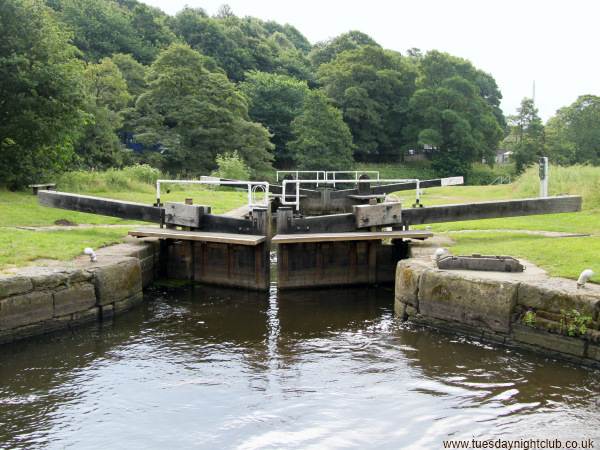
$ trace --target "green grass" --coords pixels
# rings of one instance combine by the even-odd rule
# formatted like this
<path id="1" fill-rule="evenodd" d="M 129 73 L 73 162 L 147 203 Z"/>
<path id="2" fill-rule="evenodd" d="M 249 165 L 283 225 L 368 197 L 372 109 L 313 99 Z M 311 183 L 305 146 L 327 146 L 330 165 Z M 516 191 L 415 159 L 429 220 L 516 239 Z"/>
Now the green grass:
<path id="1" fill-rule="evenodd" d="M 517 233 L 472 232 L 474 233 L 452 233 L 451 238 L 456 242 L 452 247 L 453 254 L 471 254 L 475 253 L 499 255 L 507 255 L 526 259 L 545 269 L 552 275 L 576 279 L 582 270 L 589 268 L 595 269 L 596 274 L 592 281 L 596 283 L 600 282 L 600 274 L 598 274 L 600 267 L 600 236 L 586 237 L 553 238 Z"/>
<path id="2" fill-rule="evenodd" d="M 128 231 L 141 223 L 121 219 L 44 207 L 38 204 L 37 198 L 29 192 L 12 192 L 0 189 L 0 268 L 26 265 L 38 259 L 68 260 L 81 253 L 84 247 L 101 247 L 122 241 L 126 236 Z M 123 170 L 111 170 L 104 172 L 75 172 L 63 175 L 57 182 L 59 190 L 122 200 L 151 204 L 156 201 L 156 196 L 154 183 L 160 173 L 146 166 L 137 166 Z M 164 187 L 160 201 L 182 201 L 186 198 L 192 198 L 196 204 L 210 205 L 214 214 L 220 214 L 243 205 L 248 201 L 246 192 L 231 190 L 217 190 L 195 185 L 173 185 Z M 58 222 L 92 226 L 73 230 L 31 231 L 19 229 L 16 227 L 44 227 L 55 226 Z M 123 227 L 110 228 L 105 225 L 126 225 Z"/>
<path id="3" fill-rule="evenodd" d="M 49 231 L 31 231 L 5 228 L 0 231 L 0 267 L 5 268 L 25 265 L 39 259 L 46 259 L 69 260 L 80 254 L 85 247 L 97 248 L 116 243 L 121 242 L 125 231 L 121 229 L 97 228 L 88 228 L 79 230 Z"/>
<path id="4" fill-rule="evenodd" d="M 455 243 L 452 249 L 454 254 L 502 254 L 526 258 L 555 275 L 576 278 L 583 269 L 590 268 L 600 274 L 600 197 L 600 168 L 586 166 L 556 167 L 551 168 L 550 189 L 551 195 L 566 194 L 583 196 L 583 212 L 455 222 L 432 224 L 431 229 L 435 232 L 449 232 Z M 530 168 L 512 184 L 488 186 L 461 186 L 425 189 L 422 201 L 426 206 L 534 197 L 538 197 L 539 183 L 537 168 Z M 590 234 L 592 237 L 562 238 L 546 237 L 514 232 L 496 232 L 492 230 L 550 231 L 556 232 Z M 405 205 L 410 206 L 414 202 L 415 194 L 414 190 L 394 193 Z M 478 230 L 472 233 L 456 233 L 463 230 Z M 600 283 L 600 276 L 596 274 L 595 281 Z"/>

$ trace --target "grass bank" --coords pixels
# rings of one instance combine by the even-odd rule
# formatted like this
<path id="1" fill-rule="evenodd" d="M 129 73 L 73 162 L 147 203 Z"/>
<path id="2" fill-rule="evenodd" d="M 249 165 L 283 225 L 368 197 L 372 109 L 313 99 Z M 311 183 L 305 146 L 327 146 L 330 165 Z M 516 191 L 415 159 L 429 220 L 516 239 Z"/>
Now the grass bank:
<path id="1" fill-rule="evenodd" d="M 129 229 L 140 223 L 115 218 L 43 207 L 38 204 L 37 198 L 28 191 L 16 192 L 0 190 L 0 270 L 4 268 L 27 265 L 33 261 L 46 260 L 68 260 L 81 253 L 84 247 L 96 248 L 120 242 L 125 238 Z M 150 204 L 156 202 L 155 183 L 161 173 L 147 166 L 137 166 L 120 170 L 112 170 L 101 172 L 73 172 L 65 174 L 57 180 L 57 185 L 60 190 L 83 194 Z M 214 190 L 199 186 L 166 185 L 161 197 L 161 201 L 182 201 L 186 198 L 193 198 L 195 204 L 211 205 L 214 213 L 219 214 L 243 205 L 246 201 L 246 192 Z M 87 225 L 78 229 L 59 229 L 63 225 Z M 35 227 L 39 230 L 22 229 L 23 227 Z"/>
<path id="2" fill-rule="evenodd" d="M 590 268 L 596 272 L 593 282 L 600 282 L 600 167 L 578 166 L 565 167 L 551 166 L 550 195 L 570 194 L 583 196 L 583 212 L 571 213 L 444 223 L 431 225 L 431 229 L 436 232 L 448 233 L 455 242 L 452 250 L 454 254 L 502 254 L 525 258 L 548 270 L 552 275 L 576 278 L 583 269 Z M 435 205 L 535 197 L 539 195 L 539 181 L 537 167 L 529 169 L 512 184 L 488 186 L 462 186 L 426 189 L 421 201 L 426 205 Z M 552 231 L 556 232 L 589 234 L 589 237 L 575 237 L 561 238 L 527 234 L 522 231 Z M 414 202 L 414 191 L 394 193 L 408 206 Z"/>

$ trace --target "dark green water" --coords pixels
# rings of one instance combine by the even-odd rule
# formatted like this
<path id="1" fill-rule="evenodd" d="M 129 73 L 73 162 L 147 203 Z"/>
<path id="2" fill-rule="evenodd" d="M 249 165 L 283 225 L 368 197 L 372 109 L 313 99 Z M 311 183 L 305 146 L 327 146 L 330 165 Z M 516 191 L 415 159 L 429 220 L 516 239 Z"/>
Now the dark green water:
<path id="1" fill-rule="evenodd" d="M 408 326 L 393 318 L 391 290 L 357 289 L 255 294 L 197 287 L 177 290 L 155 289 L 146 304 L 110 322 L 0 347 L 0 448 L 127 448 L 241 448 L 440 448 L 445 438 L 593 438 L 600 449 L 600 372 L 581 368 L 529 354 Z"/>

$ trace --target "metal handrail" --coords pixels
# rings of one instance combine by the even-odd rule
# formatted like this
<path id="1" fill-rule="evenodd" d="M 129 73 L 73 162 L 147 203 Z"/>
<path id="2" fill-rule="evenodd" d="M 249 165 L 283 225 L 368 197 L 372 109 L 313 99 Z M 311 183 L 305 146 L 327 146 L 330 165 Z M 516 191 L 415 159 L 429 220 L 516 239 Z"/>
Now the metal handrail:
<path id="1" fill-rule="evenodd" d="M 336 174 L 354 174 L 354 179 L 358 181 L 359 175 L 368 174 L 376 174 L 376 180 L 380 179 L 379 171 L 325 171 L 325 180 L 334 180 L 333 186 L 335 189 L 335 183 L 341 181 L 336 180 Z M 329 175 L 333 175 L 332 179 Z"/>
<path id="2" fill-rule="evenodd" d="M 250 181 L 234 180 L 230 181 L 216 180 L 157 180 L 156 185 L 156 191 L 157 205 L 160 205 L 161 187 L 160 189 L 161 184 L 190 184 L 213 185 L 238 186 L 247 186 L 248 206 L 249 208 L 260 207 L 268 207 L 269 203 L 268 193 L 269 191 L 269 183 L 267 182 Z M 264 198 L 263 202 L 255 202 L 255 196 L 260 188 L 264 193 Z"/>
<path id="3" fill-rule="evenodd" d="M 282 205 L 295 206 L 296 211 L 300 209 L 300 184 L 305 183 L 314 183 L 318 180 L 283 180 L 281 202 Z M 319 181 L 325 184 L 330 184 L 335 186 L 335 183 L 354 183 L 352 184 L 377 182 L 382 183 L 403 183 L 416 182 L 416 197 L 417 203 L 419 203 L 420 197 L 420 179 L 379 179 L 375 180 L 367 179 L 363 180 L 357 179 L 351 179 L 335 180 L 331 179 L 329 180 L 321 180 Z M 295 184 L 295 200 L 291 202 L 287 201 L 287 184 Z"/>

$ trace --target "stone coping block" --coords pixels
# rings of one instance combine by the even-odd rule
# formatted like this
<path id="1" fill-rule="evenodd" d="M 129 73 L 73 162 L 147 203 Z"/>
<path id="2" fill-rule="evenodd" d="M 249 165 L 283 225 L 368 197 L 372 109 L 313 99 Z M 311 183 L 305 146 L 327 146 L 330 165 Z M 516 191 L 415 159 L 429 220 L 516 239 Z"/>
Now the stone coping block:
<path id="1" fill-rule="evenodd" d="M 3 330 L 15 328 L 51 319 L 54 313 L 53 298 L 51 293 L 46 291 L 35 291 L 18 295 L 7 298 L 0 301 L 0 329 Z"/>
<path id="2" fill-rule="evenodd" d="M 515 323 L 512 336 L 515 341 L 539 347 L 559 353 L 583 357 L 585 356 L 585 348 L 586 342 L 580 339 L 538 330 L 532 327 L 516 324 Z"/>
<path id="3" fill-rule="evenodd" d="M 396 270 L 395 301 L 409 305 L 418 308 L 418 292 L 420 276 L 426 271 L 431 269 L 431 267 L 423 262 L 408 259 L 399 261 Z"/>
<path id="4" fill-rule="evenodd" d="M 105 257 L 102 263 L 94 267 L 89 269 L 94 275 L 94 280 L 97 303 L 99 305 L 105 305 L 126 299 L 138 293 L 142 292 L 142 279 L 140 263 L 137 258 L 129 257 L 121 257 L 117 258 Z"/>
<path id="5" fill-rule="evenodd" d="M 577 290 L 576 282 L 571 280 L 557 279 L 550 279 L 534 282 L 524 282 L 520 284 L 518 295 L 518 304 L 528 308 L 538 309 L 550 312 L 551 313 L 560 314 L 562 310 L 566 311 L 576 309 L 583 313 L 590 315 L 595 320 L 597 320 L 600 307 L 600 290 L 596 286 L 590 285 Z"/>
<path id="6" fill-rule="evenodd" d="M 440 319 L 453 321 L 484 329 L 506 333 L 510 332 L 511 317 L 516 301 L 517 290 L 518 284 L 506 281 L 495 281 L 483 279 L 471 278 L 443 271 L 424 271 L 420 277 L 418 293 L 418 302 L 420 314 Z"/>
<path id="7" fill-rule="evenodd" d="M 96 297 L 94 284 L 88 283 L 77 283 L 53 293 L 54 303 L 54 316 L 56 317 L 88 310 L 96 305 Z"/>

